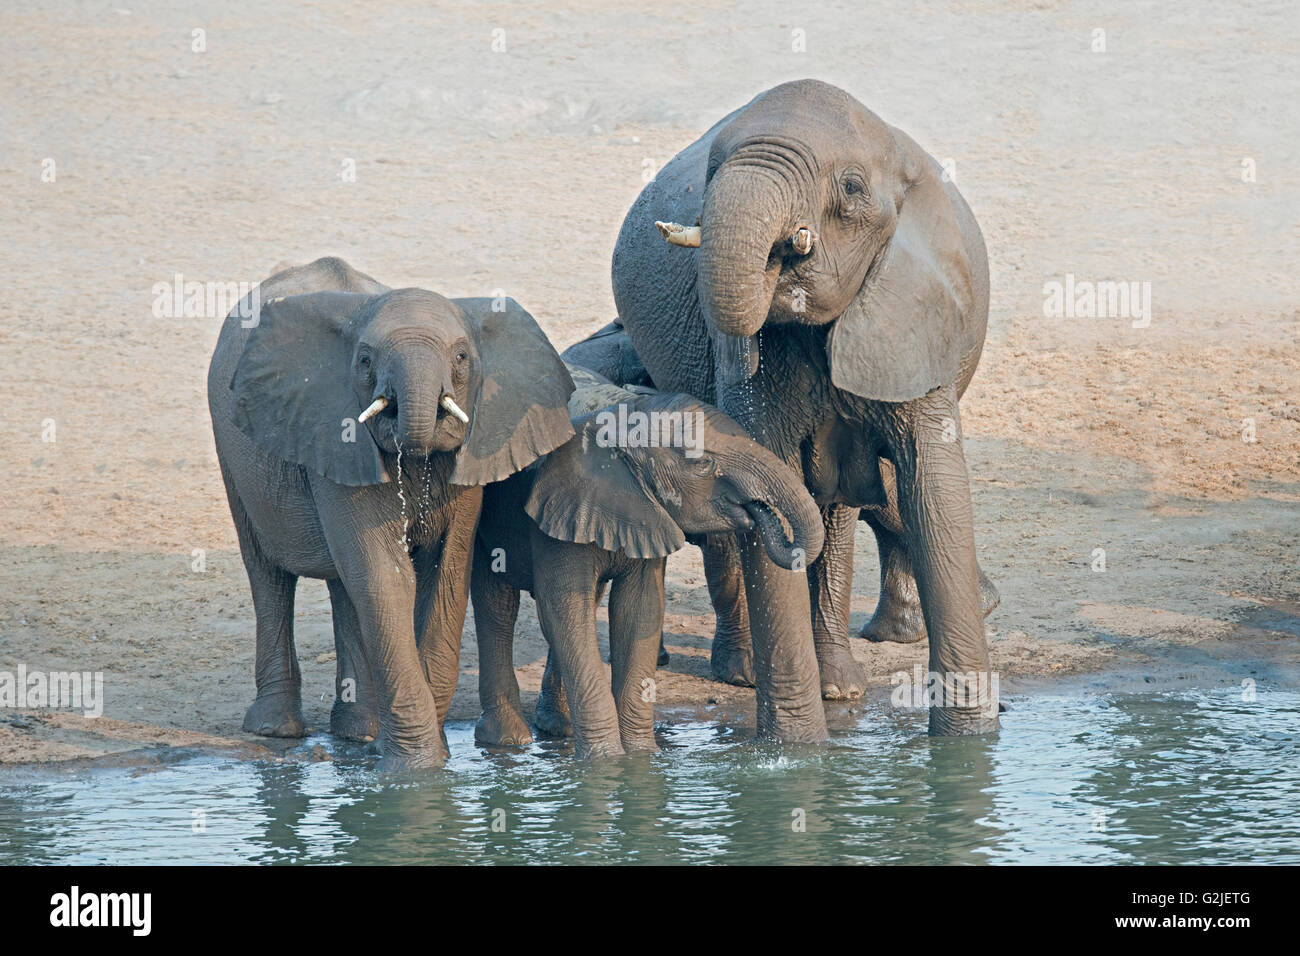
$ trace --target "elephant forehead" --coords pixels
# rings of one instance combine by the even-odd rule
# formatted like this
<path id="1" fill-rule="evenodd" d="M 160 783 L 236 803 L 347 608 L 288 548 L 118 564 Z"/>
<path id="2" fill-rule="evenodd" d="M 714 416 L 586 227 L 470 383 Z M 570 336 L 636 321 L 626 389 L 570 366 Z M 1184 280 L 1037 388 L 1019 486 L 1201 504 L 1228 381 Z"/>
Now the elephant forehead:
<path id="1" fill-rule="evenodd" d="M 849 155 L 861 162 L 875 156 L 887 161 L 895 153 L 895 142 L 890 126 L 846 91 L 819 81 L 797 81 L 777 86 L 756 98 L 726 129 L 718 145 L 727 152 L 747 140 L 778 139 L 806 154 L 805 158 L 818 164 L 832 163 Z"/>
<path id="2" fill-rule="evenodd" d="M 439 294 L 424 289 L 402 289 L 388 293 L 378 298 L 372 307 L 367 330 L 374 337 L 382 337 L 410 327 L 419 327 L 444 337 L 462 334 L 466 327 L 463 315 L 455 304 Z"/>

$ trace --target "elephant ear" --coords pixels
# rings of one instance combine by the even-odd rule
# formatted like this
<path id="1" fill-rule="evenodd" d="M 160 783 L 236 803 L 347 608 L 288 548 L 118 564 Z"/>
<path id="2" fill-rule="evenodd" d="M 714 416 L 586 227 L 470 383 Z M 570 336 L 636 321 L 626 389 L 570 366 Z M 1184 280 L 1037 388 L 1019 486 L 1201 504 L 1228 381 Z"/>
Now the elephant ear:
<path id="1" fill-rule="evenodd" d="M 594 544 L 606 551 L 621 552 L 631 558 L 660 558 L 679 550 L 685 543 L 685 535 L 659 502 L 639 481 L 623 448 L 601 446 L 596 439 L 600 426 L 599 413 L 578 421 L 579 435 L 549 456 L 541 466 L 524 509 L 547 536 L 576 544 Z"/>
<path id="2" fill-rule="evenodd" d="M 481 367 L 481 382 L 470 417 L 469 431 L 458 452 L 450 483 L 458 485 L 480 485 L 502 480 L 565 443 L 574 433 L 566 404 L 574 386 L 566 366 L 532 316 L 512 299 L 469 298 L 454 300 L 466 316 L 475 338 Z"/>
<path id="3" fill-rule="evenodd" d="M 368 429 L 355 421 L 361 410 L 350 383 L 352 357 L 358 332 L 359 315 L 375 297 L 367 294 L 329 291 L 311 293 L 270 300 L 262 305 L 258 325 L 251 330 L 231 381 L 234 423 L 265 453 L 302 466 L 337 483 L 354 486 L 388 482 L 381 454 Z"/>
<path id="4" fill-rule="evenodd" d="M 897 134 L 919 157 L 915 165 L 919 168 L 903 198 L 895 234 L 877 258 L 857 296 L 830 331 L 827 346 L 832 384 L 839 388 L 870 400 L 893 402 L 911 401 L 942 385 L 956 381 L 963 358 L 980 343 L 971 265 L 952 199 L 940 177 L 940 167 L 914 143 Z"/>

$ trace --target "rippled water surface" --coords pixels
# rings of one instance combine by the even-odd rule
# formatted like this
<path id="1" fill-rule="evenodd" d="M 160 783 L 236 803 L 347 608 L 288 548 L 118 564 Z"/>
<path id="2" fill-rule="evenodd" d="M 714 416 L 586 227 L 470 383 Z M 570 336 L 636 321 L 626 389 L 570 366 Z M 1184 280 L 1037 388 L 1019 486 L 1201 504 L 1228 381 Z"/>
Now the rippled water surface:
<path id="1" fill-rule="evenodd" d="M 920 715 L 900 721 L 871 709 L 857 728 L 816 749 L 758 746 L 729 731 L 698 723 L 662 728 L 663 753 L 588 764 L 545 744 L 517 754 L 489 754 L 474 747 L 469 723 L 448 727 L 452 756 L 446 770 L 402 781 L 380 779 L 373 772 L 374 757 L 323 737 L 305 742 L 333 750 L 334 762 L 255 762 L 175 751 L 160 765 L 0 772 L 0 863 L 291 862 L 427 863 L 616 862 L 677 863 L 1300 862 L 1300 693 L 1264 692 L 1248 704 L 1238 691 L 1165 695 L 1014 697 L 997 739 L 931 740 Z"/>

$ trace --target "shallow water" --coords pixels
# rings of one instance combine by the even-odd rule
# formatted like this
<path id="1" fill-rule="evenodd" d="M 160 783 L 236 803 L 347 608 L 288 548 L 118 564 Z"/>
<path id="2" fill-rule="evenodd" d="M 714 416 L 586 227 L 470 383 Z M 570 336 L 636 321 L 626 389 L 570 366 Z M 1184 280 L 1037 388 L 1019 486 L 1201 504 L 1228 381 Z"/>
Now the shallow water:
<path id="1" fill-rule="evenodd" d="M 757 745 L 728 730 L 700 723 L 662 727 L 662 754 L 580 763 L 562 748 L 539 744 L 522 753 L 489 754 L 473 746 L 472 724 L 448 727 L 452 757 L 446 770 L 407 780 L 384 780 L 373 774 L 374 756 L 324 737 L 306 741 L 332 750 L 334 762 L 254 762 L 179 750 L 148 766 L 0 771 L 0 863 L 77 863 L 395 862 L 410 863 L 636 862 L 657 863 L 1047 863 L 1300 862 L 1300 693 L 1260 692 L 1255 702 L 1243 702 L 1239 690 L 1155 695 L 1013 697 L 998 738 L 930 740 L 921 712 L 901 718 L 869 707 L 854 731 L 839 733 L 824 747 L 784 748 Z"/>

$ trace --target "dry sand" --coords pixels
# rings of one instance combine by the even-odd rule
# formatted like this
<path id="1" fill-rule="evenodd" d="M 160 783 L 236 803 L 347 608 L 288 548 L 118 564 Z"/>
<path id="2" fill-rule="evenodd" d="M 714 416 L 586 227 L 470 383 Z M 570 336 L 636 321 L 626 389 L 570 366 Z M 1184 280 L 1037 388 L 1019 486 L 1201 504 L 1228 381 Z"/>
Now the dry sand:
<path id="1" fill-rule="evenodd" d="M 65 759 L 156 743 L 226 742 L 260 752 L 239 724 L 252 694 L 252 609 L 213 449 L 203 380 L 222 317 L 156 317 L 153 286 L 174 281 L 257 282 L 281 264 L 337 254 L 391 285 L 420 284 L 452 296 L 506 292 L 524 303 L 561 349 L 613 317 L 608 264 L 621 219 L 648 176 L 723 114 L 779 81 L 811 75 L 841 85 L 952 166 L 989 242 L 993 290 L 988 349 L 963 407 L 981 560 L 1004 594 L 988 626 L 1004 692 L 1030 693 L 1057 675 L 1098 672 L 1097 686 L 1248 679 L 1295 686 L 1300 616 L 1300 413 L 1296 263 L 1300 262 L 1299 22 L 1288 2 L 1221 5 L 911 2 L 865 17 L 859 4 L 669 2 L 465 3 L 184 3 L 118 1 L 123 7 L 68 1 L 0 10 L 0 127 L 5 297 L 0 303 L 0 669 L 104 671 L 107 716 L 96 723 L 66 714 L 0 715 L 0 761 Z M 687 549 L 669 561 L 667 643 L 674 657 L 659 689 L 664 716 L 693 711 L 752 721 L 752 694 L 707 680 L 712 623 L 698 552 Z M 1151 283 L 1152 321 L 1045 318 L 1043 284 L 1077 278 Z M 334 667 L 325 587 L 302 583 L 296 624 L 308 723 L 327 728 Z M 530 709 L 545 648 L 526 598 L 515 651 Z M 924 648 L 855 645 L 881 695 L 893 670 L 924 660 Z M 854 629 L 875 606 L 875 547 L 861 528 Z M 476 654 L 469 624 L 454 717 L 476 715 Z M 829 705 L 834 722 L 869 704 Z"/>

